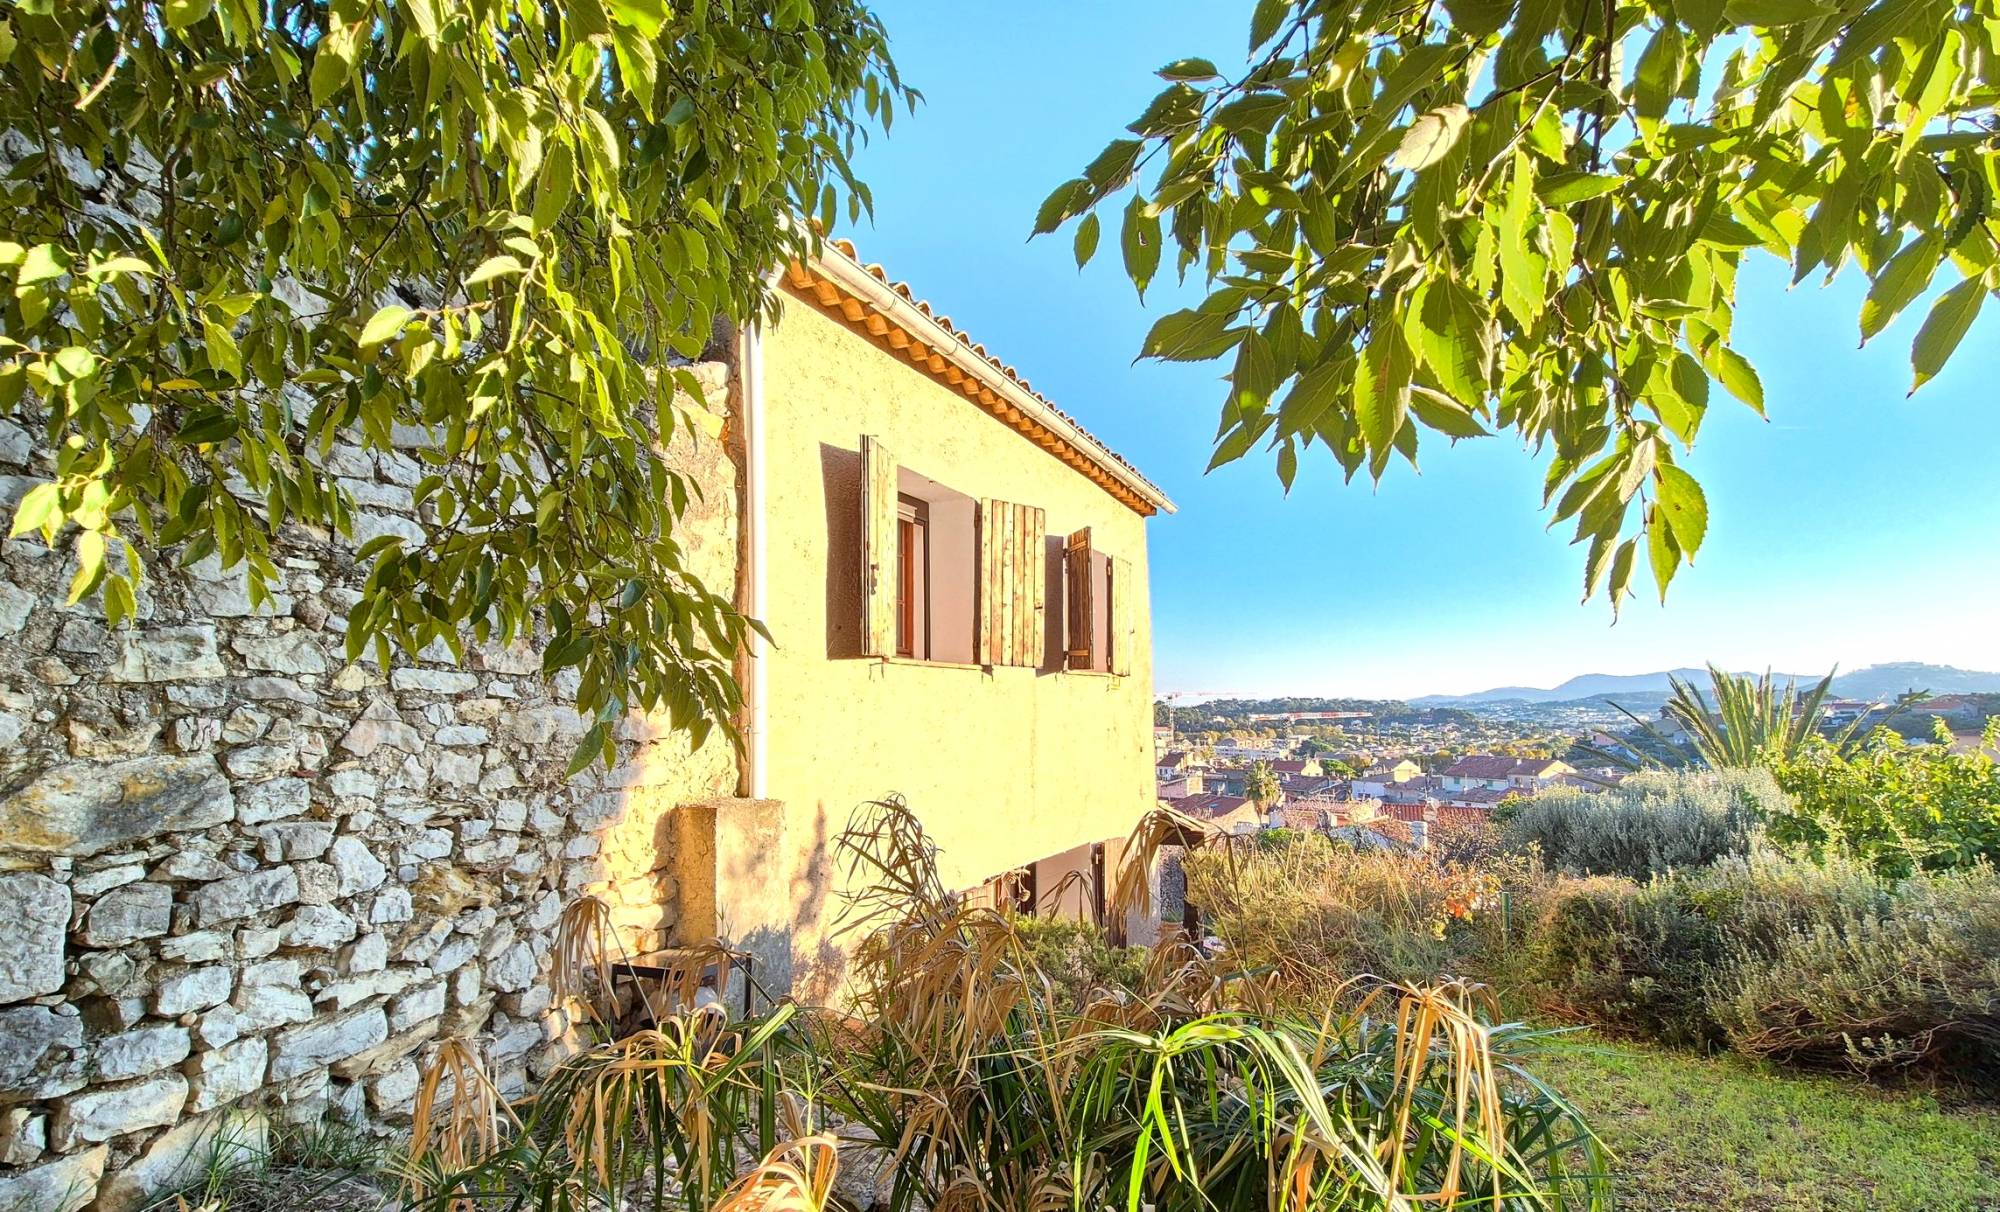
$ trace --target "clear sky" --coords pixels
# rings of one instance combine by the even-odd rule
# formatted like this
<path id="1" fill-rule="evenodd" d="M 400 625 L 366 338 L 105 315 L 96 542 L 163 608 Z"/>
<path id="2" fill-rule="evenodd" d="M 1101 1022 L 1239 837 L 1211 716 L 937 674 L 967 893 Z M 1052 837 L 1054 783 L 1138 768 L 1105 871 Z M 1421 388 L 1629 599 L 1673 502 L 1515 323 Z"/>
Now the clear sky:
<path id="1" fill-rule="evenodd" d="M 1117 261 L 1114 213 L 1099 257 L 1079 275 L 1065 232 L 1025 243 L 1040 199 L 1089 160 L 1159 89 L 1152 70 L 1178 57 L 1241 58 L 1249 5 L 1213 1 L 938 3 L 878 0 L 902 72 L 928 99 L 858 160 L 876 198 L 875 222 L 850 231 L 866 261 L 880 261 L 1165 488 L 1181 512 L 1152 520 L 1150 542 L 1157 688 L 1161 691 L 1404 696 L 1701 664 L 1800 672 L 1908 659 L 2000 670 L 2000 304 L 1989 303 L 1944 374 L 1906 401 L 1908 344 L 1923 314 L 1921 302 L 1865 350 L 1856 350 L 1863 279 L 1852 269 L 1830 289 L 1785 289 L 1786 273 L 1766 256 L 1740 282 L 1737 342 L 1763 375 L 1770 422 L 1717 392 L 1688 465 L 1706 486 L 1712 514 L 1708 542 L 1660 608 L 1646 583 L 1615 627 L 1602 599 L 1580 605 L 1581 556 L 1539 511 L 1540 463 L 1505 436 L 1451 446 L 1426 438 L 1420 476 L 1399 460 L 1381 486 L 1343 485 L 1331 455 L 1316 446 L 1288 500 L 1268 459 L 1254 456 L 1204 477 L 1220 400 L 1220 364 L 1132 363 L 1152 319 L 1199 297 L 1162 282 L 1140 306 Z"/>

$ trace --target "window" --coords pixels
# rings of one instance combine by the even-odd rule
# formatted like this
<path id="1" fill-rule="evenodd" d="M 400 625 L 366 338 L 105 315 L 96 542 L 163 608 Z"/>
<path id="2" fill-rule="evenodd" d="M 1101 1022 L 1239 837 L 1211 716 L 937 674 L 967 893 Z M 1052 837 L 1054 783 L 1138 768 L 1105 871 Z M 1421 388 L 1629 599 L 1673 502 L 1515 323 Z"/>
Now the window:
<path id="1" fill-rule="evenodd" d="M 1039 666 L 1043 662 L 1045 582 L 1050 568 L 1042 509 L 1001 501 L 975 499 L 909 467 L 899 465 L 877 438 L 862 438 L 863 655 L 954 664 Z"/>
<path id="2" fill-rule="evenodd" d="M 1133 608 L 1124 599 L 1134 582 L 1127 562 L 1094 548 L 1090 527 L 1068 535 L 1064 552 L 1064 580 L 1066 633 L 1065 662 L 1070 670 L 1129 674 Z"/>
<path id="3" fill-rule="evenodd" d="M 920 499 L 899 494 L 897 604 L 897 656 L 929 660 L 931 651 L 927 590 L 930 576 L 928 504 Z"/>

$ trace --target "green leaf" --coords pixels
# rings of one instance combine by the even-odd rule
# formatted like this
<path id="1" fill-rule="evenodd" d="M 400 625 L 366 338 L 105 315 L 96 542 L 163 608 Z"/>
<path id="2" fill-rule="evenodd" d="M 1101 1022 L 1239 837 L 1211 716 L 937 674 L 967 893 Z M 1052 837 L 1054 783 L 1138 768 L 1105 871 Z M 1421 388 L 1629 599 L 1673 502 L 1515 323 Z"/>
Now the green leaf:
<path id="1" fill-rule="evenodd" d="M 1912 394 L 1941 370 L 1977 316 L 1987 291 L 1979 278 L 1967 278 L 1942 294 L 1931 309 L 1913 343 L 1911 357 L 1913 372 Z"/>
<path id="2" fill-rule="evenodd" d="M 464 281 L 467 287 L 481 284 L 499 277 L 518 274 L 526 272 L 526 266 L 517 258 L 510 254 L 501 254 L 489 258 L 481 263 Z"/>
<path id="3" fill-rule="evenodd" d="M 1090 197 L 1096 197 L 1116 190 L 1130 175 L 1144 147 L 1142 140 L 1121 138 L 1112 140 L 1084 170 L 1083 178 L 1091 185 Z"/>
<path id="4" fill-rule="evenodd" d="M 241 381 L 243 372 L 242 356 L 238 346 L 226 325 L 204 318 L 203 323 L 204 345 L 210 365 L 233 380 Z"/>
<path id="5" fill-rule="evenodd" d="M 607 724 L 601 720 L 593 724 L 580 741 L 566 769 L 566 777 L 574 777 L 587 769 L 599 759 L 608 738 Z"/>
<path id="6" fill-rule="evenodd" d="M 1268 133 L 1277 120 L 1291 106 L 1291 99 L 1282 93 L 1255 93 L 1232 101 L 1219 108 L 1214 115 L 1214 122 L 1224 130 L 1236 135 Z"/>
<path id="7" fill-rule="evenodd" d="M 1641 55 L 1635 70 L 1632 85 L 1635 112 L 1642 118 L 1658 119 L 1664 116 L 1678 85 L 1683 44 L 1680 29 L 1669 21 L 1656 31 Z"/>
<path id="8" fill-rule="evenodd" d="M 1409 127 L 1397 149 L 1390 157 L 1389 164 L 1392 168 L 1416 171 L 1441 161 L 1457 142 L 1470 121 L 1470 111 L 1464 104 L 1452 104 L 1421 114 Z"/>
<path id="9" fill-rule="evenodd" d="M 1729 393 L 1759 413 L 1765 415 L 1764 394 L 1760 378 L 1751 363 L 1737 351 L 1717 342 L 1705 357 L 1704 366 Z"/>
<path id="10" fill-rule="evenodd" d="M 32 531 L 43 530 L 63 516 L 59 488 L 54 482 L 41 483 L 28 491 L 17 505 L 8 536 L 13 538 Z"/>
<path id="11" fill-rule="evenodd" d="M 1934 234 L 1926 233 L 1909 242 L 1884 264 L 1872 284 L 1860 312 L 1860 327 L 1863 344 L 1888 326 L 1894 318 L 1927 288 L 1941 260 L 1943 247 L 1941 240 Z"/>
<path id="12" fill-rule="evenodd" d="M 1045 199 L 1038 210 L 1032 234 L 1039 235 L 1055 231 L 1063 222 L 1087 208 L 1091 195 L 1089 182 L 1081 178 L 1075 178 L 1060 185 Z"/>
<path id="13" fill-rule="evenodd" d="M 364 350 L 380 345 L 398 335 L 414 314 L 411 309 L 398 305 L 388 305 L 378 310 L 365 325 L 357 343 Z"/>
<path id="14" fill-rule="evenodd" d="M 235 436 L 239 427 L 239 419 L 233 412 L 219 408 L 209 408 L 200 411 L 189 417 L 175 433 L 175 440 L 186 445 L 210 445 L 224 442 Z"/>
<path id="15" fill-rule="evenodd" d="M 1253 53 L 1276 35 L 1291 7 L 1289 0 L 1260 0 L 1253 11 L 1249 40 L 1249 51 Z"/>
<path id="16" fill-rule="evenodd" d="M 1728 0 L 1724 7 L 1725 18 L 1732 24 L 1771 28 L 1795 24 L 1828 16 L 1834 11 L 1816 0 Z"/>
<path id="17" fill-rule="evenodd" d="M 631 27 L 650 39 L 658 36 L 671 14 L 666 0 L 609 0 L 609 16 L 616 22 Z"/>
<path id="18" fill-rule="evenodd" d="M 1446 393 L 1468 408 L 1482 407 L 1487 397 L 1492 357 L 1491 329 L 1480 301 L 1456 279 L 1442 278 L 1428 282 L 1417 310 L 1417 349 L 1423 363 Z"/>
<path id="19" fill-rule="evenodd" d="M 17 285 L 25 286 L 59 278 L 63 273 L 68 262 L 68 256 L 50 244 L 38 244 L 29 248 L 22 259 L 16 274 Z"/>
<path id="20" fill-rule="evenodd" d="M 1354 389 L 1356 419 L 1378 477 L 1408 410 L 1413 361 L 1400 324 L 1377 323 L 1357 367 Z"/>
<path id="21" fill-rule="evenodd" d="M 1622 174 L 1597 174 L 1581 171 L 1568 171 L 1550 174 L 1539 179 L 1535 191 L 1542 202 L 1551 207 L 1563 207 L 1608 193 L 1620 187 L 1627 180 Z"/>
<path id="22" fill-rule="evenodd" d="M 94 530 L 84 530 L 78 534 L 74 549 L 78 566 L 68 591 L 67 604 L 73 607 L 94 590 L 105 574 L 106 539 L 102 533 Z"/>
<path id="23" fill-rule="evenodd" d="M 1675 542 L 1691 564 L 1705 537 L 1708 521 L 1708 508 L 1704 492 L 1696 480 L 1678 466 L 1662 462 L 1655 467 L 1657 498 L 1660 513 L 1671 528 Z"/>
<path id="24" fill-rule="evenodd" d="M 1078 227 L 1074 239 L 1074 256 L 1079 269 L 1083 268 L 1095 253 L 1100 237 L 1100 220 L 1094 211 L 1086 215 Z"/>
<path id="25" fill-rule="evenodd" d="M 1670 526 L 1656 515 L 1647 527 L 1648 555 L 1650 564 L 1662 603 L 1666 600 L 1668 588 L 1679 568 L 1682 560 L 1680 549 L 1674 539 Z"/>
<path id="26" fill-rule="evenodd" d="M 1469 35 L 1480 38 L 1499 32 L 1513 14 L 1514 0 L 1446 0 L 1445 7 L 1455 25 Z"/>
<path id="27" fill-rule="evenodd" d="M 177 32 L 184 30 L 204 19 L 213 11 L 214 0 L 168 0 L 164 7 L 164 18 L 168 29 Z"/>
<path id="28" fill-rule="evenodd" d="M 1185 58 L 1169 64 L 1158 70 L 1157 75 L 1171 81 L 1199 81 L 1219 78 L 1220 74 L 1215 64 L 1209 60 L 1201 58 Z"/>
<path id="29" fill-rule="evenodd" d="M 1249 330 L 1229 327 L 1234 317 L 1229 313 L 1183 310 L 1163 316 L 1150 330 L 1142 346 L 1141 356 L 1176 361 L 1196 361 L 1213 359 L 1233 348 Z"/>
<path id="30" fill-rule="evenodd" d="M 1419 385 L 1411 388 L 1410 409 L 1420 423 L 1453 439 L 1465 439 L 1490 436 L 1489 432 L 1465 405 L 1445 394 Z"/>
<path id="31" fill-rule="evenodd" d="M 1325 363 L 1311 369 L 1297 379 L 1281 403 L 1278 415 L 1278 431 L 1282 437 L 1312 430 L 1319 418 L 1343 393 L 1348 380 L 1348 366 L 1344 363 Z"/>
<path id="32" fill-rule="evenodd" d="M 1121 231 L 1121 248 L 1126 272 L 1134 284 L 1141 301 L 1160 264 L 1162 249 L 1162 228 L 1158 215 L 1151 210 L 1143 197 L 1135 194 L 1128 204 L 1123 217 Z"/>

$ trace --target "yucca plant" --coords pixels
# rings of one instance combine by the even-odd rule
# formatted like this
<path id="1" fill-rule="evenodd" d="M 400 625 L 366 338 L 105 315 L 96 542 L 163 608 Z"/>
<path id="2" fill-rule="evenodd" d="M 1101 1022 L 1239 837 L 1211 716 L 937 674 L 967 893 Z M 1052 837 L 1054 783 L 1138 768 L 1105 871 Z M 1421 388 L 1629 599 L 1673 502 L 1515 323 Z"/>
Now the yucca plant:
<path id="1" fill-rule="evenodd" d="M 1158 1211 L 1604 1207 L 1603 1153 L 1572 1107 L 1518 1065 L 1536 1035 L 1494 1018 L 1483 992 L 1461 983 L 1425 990 L 1360 978 L 1322 1010 L 1283 1010 L 1277 974 L 1232 972 L 1175 936 L 1156 948 L 1135 988 L 1098 988 L 1079 1005 L 1037 968 L 1008 914 L 952 896 L 938 881 L 934 847 L 905 805 L 893 800 L 864 807 L 838 845 L 853 885 L 845 922 L 854 956 L 845 1010 L 780 1007 L 749 1022 L 727 1023 L 719 1006 L 667 1016 L 657 1028 L 582 1050 L 515 1111 L 519 1122 L 487 1156 L 424 1185 L 419 1206 L 439 1212 L 454 1202 L 561 1211 L 617 1204 L 641 1208 L 866 1208 L 889 1212 L 1019 1212 L 1152 1207 Z M 870 1179 L 843 1197 L 832 1182 L 841 1155 Z M 1148 861 L 1146 839 L 1135 837 L 1130 861 Z M 587 956 L 571 955 L 569 969 L 588 970 Z"/>
<path id="2" fill-rule="evenodd" d="M 1831 671 L 1802 695 L 1795 681 L 1778 682 L 1768 670 L 1760 677 L 1732 674 L 1712 664 L 1708 666 L 1713 701 L 1690 681 L 1670 675 L 1671 694 L 1662 710 L 1688 737 L 1699 761 L 1712 768 L 1779 767 L 1795 758 L 1808 739 L 1820 733 L 1826 699 L 1837 670 Z M 1901 695 L 1888 713 L 1872 722 L 1864 712 L 1832 738 L 1835 748 L 1842 753 L 1851 751 L 1859 741 L 1864 723 L 1882 724 L 1928 696 L 1920 691 Z M 1680 750 L 1650 721 L 1618 707 L 1668 754 Z"/>

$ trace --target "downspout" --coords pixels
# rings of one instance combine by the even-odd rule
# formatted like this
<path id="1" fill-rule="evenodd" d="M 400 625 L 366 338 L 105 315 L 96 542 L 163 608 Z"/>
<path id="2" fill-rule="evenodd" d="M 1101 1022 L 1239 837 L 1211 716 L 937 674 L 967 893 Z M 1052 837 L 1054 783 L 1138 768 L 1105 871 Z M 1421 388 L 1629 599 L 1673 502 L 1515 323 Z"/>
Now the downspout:
<path id="1" fill-rule="evenodd" d="M 760 322 L 754 320 L 742 330 L 740 357 L 745 458 L 745 544 L 747 552 L 748 613 L 761 622 L 767 615 L 767 567 L 765 485 L 764 373 Z M 748 695 L 750 709 L 746 740 L 749 769 L 748 790 L 750 799 L 767 798 L 767 699 L 766 640 L 752 630 L 748 638 L 750 661 Z"/>

